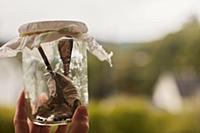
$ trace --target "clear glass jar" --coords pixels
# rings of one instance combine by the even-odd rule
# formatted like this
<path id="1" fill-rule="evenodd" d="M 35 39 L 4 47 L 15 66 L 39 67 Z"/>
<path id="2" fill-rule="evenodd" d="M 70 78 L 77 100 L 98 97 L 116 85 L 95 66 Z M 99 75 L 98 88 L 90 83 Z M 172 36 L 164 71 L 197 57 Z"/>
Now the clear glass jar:
<path id="1" fill-rule="evenodd" d="M 25 47 L 22 51 L 22 66 L 26 96 L 27 109 L 29 118 L 36 124 L 41 125 L 65 124 L 70 121 L 76 109 L 80 105 L 88 105 L 88 89 L 87 66 L 87 51 L 86 47 L 87 46 L 76 40 L 71 36 L 69 36 L 68 30 L 68 35 L 53 41 L 45 43 L 35 42 L 34 46 L 30 47 Z M 45 35 L 38 34 L 38 40 L 44 39 Z"/>
<path id="2" fill-rule="evenodd" d="M 30 49 L 26 47 L 23 51 L 22 57 L 24 78 L 24 83 L 26 91 L 26 97 L 29 117 L 36 123 L 39 124 L 61 124 L 70 121 L 77 106 L 82 104 L 86 106 L 88 102 L 87 79 L 87 61 L 86 46 L 73 41 L 73 38 L 68 40 L 61 40 L 57 42 L 50 44 L 44 44 L 37 48 Z"/>
<path id="3" fill-rule="evenodd" d="M 44 21 L 40 22 L 35 22 L 22 25 L 19 29 L 20 36 L 19 37 L 8 42 L 0 48 L 0 58 L 17 56 L 19 52 L 22 53 L 22 62 L 23 78 L 25 90 L 26 105 L 29 119 L 34 123 L 38 125 L 62 125 L 70 122 L 77 107 L 81 105 L 87 106 L 88 102 L 88 88 L 87 65 L 87 50 L 94 55 L 101 61 L 107 61 L 112 67 L 111 58 L 113 54 L 111 51 L 109 54 L 97 43 L 95 39 L 87 34 L 88 29 L 84 23 L 73 21 Z"/>

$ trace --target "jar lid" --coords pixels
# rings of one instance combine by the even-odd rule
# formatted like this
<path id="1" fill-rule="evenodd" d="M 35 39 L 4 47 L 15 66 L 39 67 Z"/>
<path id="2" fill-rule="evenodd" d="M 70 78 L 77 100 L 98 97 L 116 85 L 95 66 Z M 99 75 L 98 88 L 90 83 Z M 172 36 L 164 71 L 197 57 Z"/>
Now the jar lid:
<path id="1" fill-rule="evenodd" d="M 38 34 L 46 32 L 51 32 L 55 31 L 60 32 L 60 33 L 69 35 L 80 34 L 87 33 L 88 30 L 86 24 L 82 23 L 83 22 L 73 21 L 40 21 L 38 22 L 33 22 L 25 24 L 21 26 L 20 26 L 18 30 L 21 36 L 31 35 L 34 34 Z"/>

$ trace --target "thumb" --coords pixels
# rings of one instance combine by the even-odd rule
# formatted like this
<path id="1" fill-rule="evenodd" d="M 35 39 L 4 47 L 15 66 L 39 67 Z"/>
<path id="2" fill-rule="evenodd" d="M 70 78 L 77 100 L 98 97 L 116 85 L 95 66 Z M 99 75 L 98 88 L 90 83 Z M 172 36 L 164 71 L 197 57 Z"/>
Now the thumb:
<path id="1" fill-rule="evenodd" d="M 15 133 L 27 133 L 29 132 L 29 128 L 27 122 L 27 115 L 25 105 L 25 95 L 24 91 L 22 91 L 19 98 L 17 103 L 16 110 L 14 118 L 14 121 Z"/>
<path id="2" fill-rule="evenodd" d="M 87 133 L 89 129 L 88 115 L 87 108 L 84 106 L 79 106 L 74 115 L 72 119 L 72 122 L 68 129 L 68 132 L 66 133 Z"/>

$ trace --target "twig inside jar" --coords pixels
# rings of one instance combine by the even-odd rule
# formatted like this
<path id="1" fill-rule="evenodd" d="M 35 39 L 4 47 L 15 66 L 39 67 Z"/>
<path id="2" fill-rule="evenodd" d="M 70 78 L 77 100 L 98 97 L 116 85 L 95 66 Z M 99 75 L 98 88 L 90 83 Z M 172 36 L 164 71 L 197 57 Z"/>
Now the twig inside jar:
<path id="1" fill-rule="evenodd" d="M 45 53 L 41 46 L 39 46 L 38 49 L 40 53 L 40 55 L 41 55 L 46 66 L 49 73 L 51 74 L 52 78 L 54 77 L 54 73 L 52 68 Z"/>
<path id="2" fill-rule="evenodd" d="M 48 84 L 48 85 L 50 96 L 47 102 L 40 106 L 39 106 L 35 115 L 36 116 L 38 116 L 38 118 L 43 117 L 47 119 L 52 117 L 53 114 L 53 118 L 55 121 L 64 120 L 68 118 L 71 118 L 76 108 L 81 104 L 78 94 L 77 89 L 73 84 L 69 77 L 68 77 L 70 66 L 71 55 L 73 46 L 73 39 L 63 39 L 65 40 L 60 40 L 58 44 L 58 50 L 60 55 L 61 61 L 62 59 L 63 65 L 64 73 L 54 72 L 44 51 L 41 46 L 39 47 L 38 48 L 40 54 L 46 66 L 49 73 L 51 74 L 52 78 Z"/>

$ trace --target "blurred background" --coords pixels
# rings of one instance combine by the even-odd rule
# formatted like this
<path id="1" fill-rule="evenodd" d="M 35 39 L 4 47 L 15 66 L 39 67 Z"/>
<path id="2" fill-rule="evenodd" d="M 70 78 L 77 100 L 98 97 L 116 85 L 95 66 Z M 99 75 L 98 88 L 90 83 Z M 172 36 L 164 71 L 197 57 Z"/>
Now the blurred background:
<path id="1" fill-rule="evenodd" d="M 89 110 L 90 120 L 90 132 L 93 133 L 190 133 L 200 133 L 200 127 L 200 63 L 199 59 L 200 55 L 200 0 L 102 0 L 68 1 L 64 0 L 54 1 L 45 0 L 41 1 L 37 0 L 23 0 L 19 1 L 1 0 L 0 9 L 0 44 L 2 45 L 9 40 L 18 36 L 17 29 L 20 25 L 28 22 L 42 20 L 77 20 L 85 22 L 89 29 L 89 33 L 99 41 L 107 51 L 112 51 L 114 52 L 112 69 L 106 62 L 101 62 L 95 57 L 88 53 L 89 94 L 90 98 Z M 20 62 L 18 58 L 5 58 L 0 60 L 0 132 L 9 133 L 14 132 L 12 122 L 16 101 L 20 91 L 23 87 Z"/>

